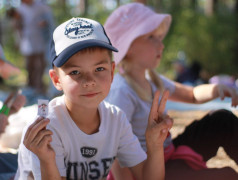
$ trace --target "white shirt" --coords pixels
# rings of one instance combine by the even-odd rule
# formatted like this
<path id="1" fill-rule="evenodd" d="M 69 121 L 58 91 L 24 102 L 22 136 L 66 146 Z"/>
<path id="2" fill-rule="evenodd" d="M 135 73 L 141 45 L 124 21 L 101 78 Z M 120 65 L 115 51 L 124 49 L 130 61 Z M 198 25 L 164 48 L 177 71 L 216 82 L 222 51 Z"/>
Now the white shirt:
<path id="1" fill-rule="evenodd" d="M 70 178 L 74 179 L 75 177 L 83 179 L 105 179 L 115 158 L 117 157 L 119 162 L 122 167 L 133 167 L 146 159 L 146 155 L 141 146 L 136 136 L 132 132 L 131 126 L 123 112 L 118 108 L 104 101 L 100 103 L 98 108 L 101 120 L 99 130 L 97 133 L 90 135 L 86 134 L 78 128 L 78 127 L 71 118 L 66 108 L 64 101 L 64 96 L 61 96 L 52 100 L 49 104 L 49 116 L 50 122 L 47 128 L 53 131 L 53 140 L 51 144 L 56 153 L 56 163 L 60 173 L 64 178 L 68 174 L 70 174 Z M 41 179 L 39 160 L 33 153 L 26 149 L 22 142 L 19 149 L 18 166 L 18 171 L 15 179 L 25 180 L 29 171 L 33 171 L 33 174 L 36 180 Z"/>

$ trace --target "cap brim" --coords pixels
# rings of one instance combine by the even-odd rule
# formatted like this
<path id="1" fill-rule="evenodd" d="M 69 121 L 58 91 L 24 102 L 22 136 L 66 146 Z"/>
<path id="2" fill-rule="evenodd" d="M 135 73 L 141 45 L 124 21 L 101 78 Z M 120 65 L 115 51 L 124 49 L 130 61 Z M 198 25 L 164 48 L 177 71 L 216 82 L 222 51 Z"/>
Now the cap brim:
<path id="1" fill-rule="evenodd" d="M 85 49 L 85 48 L 94 47 L 102 47 L 111 50 L 115 52 L 119 52 L 118 51 L 116 48 L 109 44 L 102 41 L 94 40 L 85 40 L 87 41 L 83 41 L 76 43 L 73 45 L 67 48 L 62 52 L 54 59 L 53 63 L 56 67 L 60 67 L 66 63 L 71 56 L 72 56 L 79 51 Z"/>

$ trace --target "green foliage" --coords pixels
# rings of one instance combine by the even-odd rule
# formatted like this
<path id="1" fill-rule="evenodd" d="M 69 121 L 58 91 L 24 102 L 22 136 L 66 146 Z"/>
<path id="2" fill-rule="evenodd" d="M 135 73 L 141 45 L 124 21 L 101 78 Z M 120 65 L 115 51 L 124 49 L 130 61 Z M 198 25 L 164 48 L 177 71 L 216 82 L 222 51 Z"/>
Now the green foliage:
<path id="1" fill-rule="evenodd" d="M 238 64 L 238 32 L 238 26 L 237 15 L 226 7 L 220 6 L 214 15 L 210 17 L 205 15 L 204 16 L 203 7 L 197 4 L 196 7 L 191 4 L 189 0 L 181 0 L 177 1 L 169 0 L 148 0 L 148 4 L 156 10 L 160 12 L 172 14 L 172 22 L 171 27 L 164 41 L 165 47 L 159 71 L 172 78 L 173 74 L 172 62 L 177 58 L 178 52 L 182 51 L 185 52 L 188 63 L 190 63 L 195 59 L 199 61 L 205 70 L 209 72 L 211 76 L 215 74 L 228 74 L 238 76 L 237 70 Z M 74 16 L 88 17 L 97 20 L 103 24 L 112 10 L 106 8 L 103 0 L 88 0 L 88 10 L 86 14 L 83 14 L 78 11 L 78 7 L 63 3 L 57 0 L 52 2 L 50 5 L 53 11 L 56 26 L 61 23 Z M 24 60 L 16 47 L 16 40 L 13 35 L 14 30 L 3 21 L 2 25 L 3 33 L 2 41 L 4 46 L 4 50 L 7 58 L 14 64 L 24 70 Z M 5 19 L 4 15 L 5 9 L 0 9 L 1 20 Z M 121 0 L 122 4 L 130 0 Z M 219 4 L 223 4 L 220 1 Z"/>
<path id="2" fill-rule="evenodd" d="M 88 1 L 88 5 L 89 3 L 88 9 L 86 14 L 79 11 L 78 7 L 74 6 L 70 6 L 69 4 L 59 4 L 57 3 L 51 4 L 51 8 L 52 8 L 56 23 L 56 26 L 61 23 L 73 17 L 82 17 L 94 19 L 102 23 L 103 24 L 108 16 L 109 16 L 110 12 L 105 6 L 101 1 L 89 0 Z"/>
<path id="3" fill-rule="evenodd" d="M 211 17 L 208 17 L 191 9 L 184 9 L 179 13 L 175 15 L 177 16 L 173 18 L 172 26 L 168 35 L 165 40 L 165 48 L 163 61 L 161 66 L 167 69 L 171 66 L 172 61 L 177 58 L 177 53 L 180 51 L 184 51 L 186 55 L 188 63 L 194 60 L 198 60 L 206 71 L 207 71 L 212 75 L 225 73 L 223 74 L 237 75 L 238 60 L 237 49 L 237 38 L 238 40 L 237 29 L 238 23 L 236 17 L 231 14 L 218 14 Z"/>

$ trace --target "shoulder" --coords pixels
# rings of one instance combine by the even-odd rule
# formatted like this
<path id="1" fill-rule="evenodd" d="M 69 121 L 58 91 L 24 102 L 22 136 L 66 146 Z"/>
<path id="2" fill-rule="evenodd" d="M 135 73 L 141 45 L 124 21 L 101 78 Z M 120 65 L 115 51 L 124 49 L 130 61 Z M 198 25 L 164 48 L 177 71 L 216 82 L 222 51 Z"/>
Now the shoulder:
<path id="1" fill-rule="evenodd" d="M 124 77 L 118 73 L 116 73 L 113 80 L 112 84 L 111 89 L 115 89 L 124 87 L 125 89 L 125 87 L 128 88 L 129 86 L 126 81 Z"/>
<path id="2" fill-rule="evenodd" d="M 49 106 L 49 110 L 48 113 L 49 111 L 47 118 L 51 119 L 50 120 L 50 124 L 49 125 L 53 126 L 57 124 L 62 124 L 63 120 L 64 122 L 66 118 L 67 120 L 67 112 L 64 101 L 64 95 L 57 97 L 51 100 L 49 103 L 48 108 Z"/>
<path id="3" fill-rule="evenodd" d="M 61 96 L 57 97 L 53 99 L 50 101 L 48 106 L 49 110 L 49 115 L 47 116 L 54 116 L 54 114 L 61 110 L 63 107 L 64 109 L 64 96 Z"/>
<path id="4" fill-rule="evenodd" d="M 136 93 L 131 86 L 127 81 L 125 77 L 118 73 L 114 76 L 114 77 L 111 87 L 110 92 L 116 93 L 114 92 L 120 92 L 128 95 L 131 94 L 136 95 Z"/>
<path id="5" fill-rule="evenodd" d="M 120 124 L 126 122 L 127 122 L 127 118 L 125 113 L 121 108 L 106 101 L 102 101 L 99 106 L 99 110 L 102 117 L 102 118 L 106 119 L 107 122 L 108 120 L 114 124 Z"/>
<path id="6" fill-rule="evenodd" d="M 163 82 L 165 88 L 169 90 L 171 95 L 172 94 L 175 92 L 176 87 L 175 82 L 162 75 L 159 75 L 159 76 Z"/>
<path id="7" fill-rule="evenodd" d="M 169 90 L 171 94 L 174 93 L 176 87 L 175 86 L 175 82 L 168 78 L 163 75 L 162 75 L 158 73 L 157 74 L 158 76 L 161 80 L 165 88 Z M 152 82 L 150 77 L 148 73 L 146 73 L 146 78 L 151 82 Z"/>
<path id="8" fill-rule="evenodd" d="M 49 103 L 49 107 L 53 109 L 57 107 L 62 105 L 63 103 L 64 105 L 64 95 L 60 96 L 59 96 L 52 99 Z"/>
<path id="9" fill-rule="evenodd" d="M 117 117 L 119 115 L 123 115 L 123 111 L 117 106 L 110 103 L 104 100 L 104 101 L 101 102 L 99 106 L 100 110 L 107 113 L 109 115 Z"/>
<path id="10" fill-rule="evenodd" d="M 136 93 L 127 82 L 125 78 L 118 73 L 117 73 L 114 78 L 112 83 L 110 91 L 106 99 L 108 101 L 114 104 L 115 104 L 114 100 L 126 100 L 126 98 L 121 99 L 120 97 L 128 97 L 128 99 L 135 98 L 137 97 L 137 95 Z"/>

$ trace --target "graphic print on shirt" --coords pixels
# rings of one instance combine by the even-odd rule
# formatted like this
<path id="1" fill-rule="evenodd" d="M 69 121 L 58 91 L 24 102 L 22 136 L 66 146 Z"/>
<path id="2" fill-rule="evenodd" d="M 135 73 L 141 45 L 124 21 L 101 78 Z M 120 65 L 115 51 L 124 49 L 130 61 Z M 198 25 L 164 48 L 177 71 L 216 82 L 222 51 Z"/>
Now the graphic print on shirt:
<path id="1" fill-rule="evenodd" d="M 108 158 L 104 158 L 99 161 L 96 161 L 92 159 L 92 161 L 76 162 L 68 162 L 67 165 L 67 180 L 79 180 L 77 179 L 84 180 L 97 180 L 101 178 L 106 178 L 110 170 L 111 166 L 114 161 L 116 157 L 112 157 Z M 79 172 L 80 172 L 80 174 L 76 173 Z"/>
<path id="2" fill-rule="evenodd" d="M 80 150 L 83 157 L 90 158 L 96 155 L 97 151 L 97 149 L 92 147 L 82 147 Z"/>

